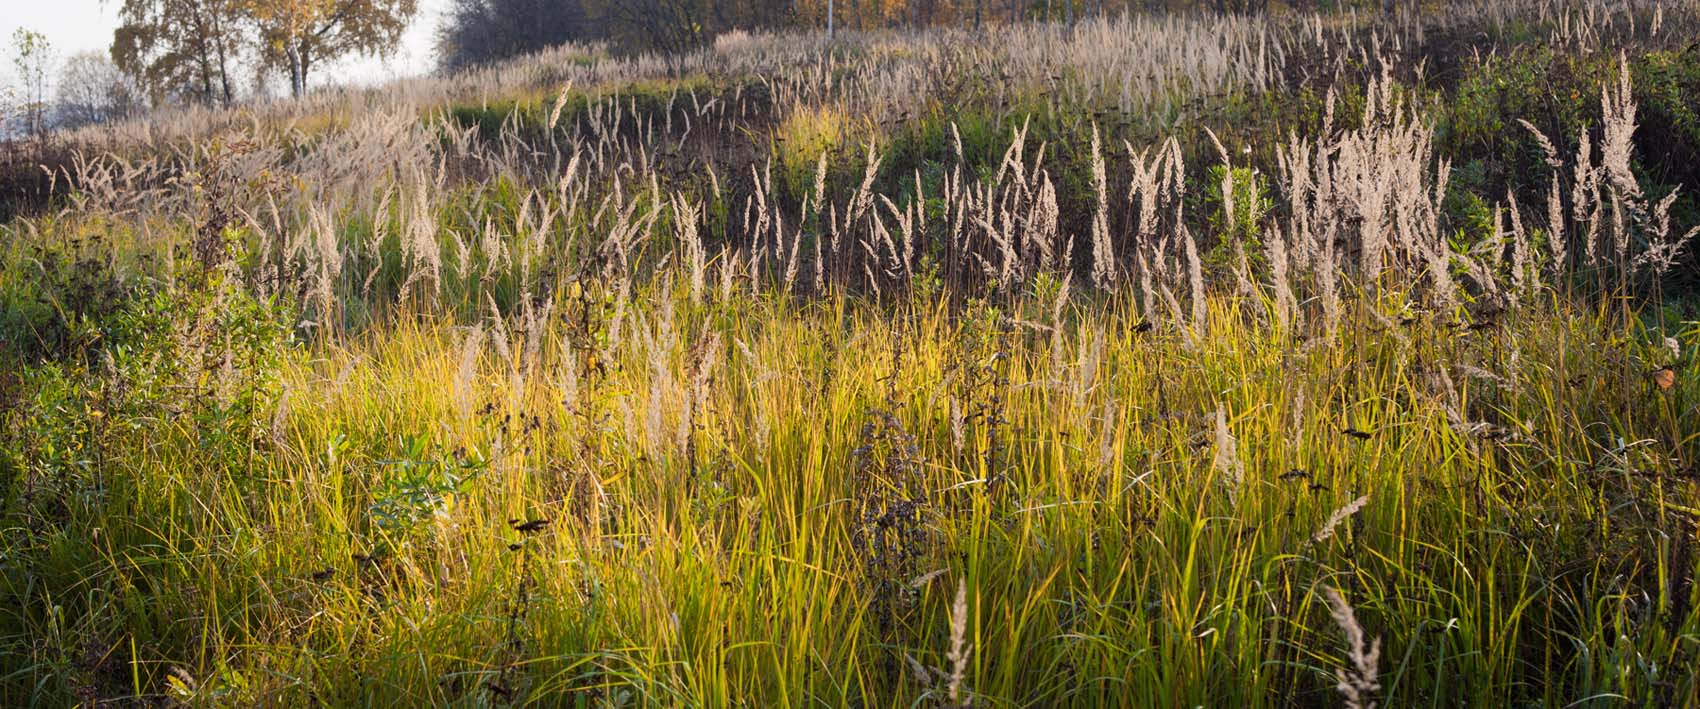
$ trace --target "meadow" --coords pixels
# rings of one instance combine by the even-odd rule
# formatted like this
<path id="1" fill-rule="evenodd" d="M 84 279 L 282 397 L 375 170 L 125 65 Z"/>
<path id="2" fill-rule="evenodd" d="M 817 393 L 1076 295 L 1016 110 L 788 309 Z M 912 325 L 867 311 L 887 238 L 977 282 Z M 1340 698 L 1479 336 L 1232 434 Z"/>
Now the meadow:
<path id="1" fill-rule="evenodd" d="M 1666 0 L 1514 0 L 1404 9 L 1103 17 L 1062 24 L 778 35 L 733 33 L 686 55 L 633 55 L 573 45 L 495 67 L 225 111 L 190 109 L 59 136 L 40 153 L 49 198 L 13 206 L 0 234 L 0 704 L 237 706 L 1691 706 L 1700 704 L 1700 260 L 1700 5 Z"/>

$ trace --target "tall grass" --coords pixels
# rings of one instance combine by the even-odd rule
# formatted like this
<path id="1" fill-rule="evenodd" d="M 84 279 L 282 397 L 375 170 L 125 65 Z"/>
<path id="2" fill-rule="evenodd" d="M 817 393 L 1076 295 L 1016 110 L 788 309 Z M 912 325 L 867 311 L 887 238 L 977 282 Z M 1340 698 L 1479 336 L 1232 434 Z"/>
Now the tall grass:
<path id="1" fill-rule="evenodd" d="M 1485 225 L 1455 213 L 1452 165 L 1404 44 L 1470 27 L 1586 51 L 1658 45 L 1694 13 L 1675 4 L 1525 4 L 1389 17 L 1128 18 L 997 30 L 998 43 L 966 32 L 729 38 L 695 55 L 581 61 L 571 48 L 491 71 L 373 93 L 390 111 L 339 100 L 121 127 L 87 140 L 58 209 L 2 225 L 0 450 L 0 697 L 20 703 L 761 705 L 1686 704 L 1700 703 L 1695 543 L 1700 331 L 1664 287 L 1691 236 L 1677 198 L 1649 190 L 1634 172 L 1637 109 L 1626 56 L 1600 94 L 1598 131 L 1571 138 L 1520 126 L 1549 171 L 1531 193 L 1491 201 Z M 1247 146 L 1171 121 L 1143 139 L 1104 111 L 1187 116 L 1187 103 L 1216 90 L 1265 97 L 1309 69 L 1332 72 L 1310 129 Z M 955 101 L 1009 112 L 981 121 L 944 107 Z"/>

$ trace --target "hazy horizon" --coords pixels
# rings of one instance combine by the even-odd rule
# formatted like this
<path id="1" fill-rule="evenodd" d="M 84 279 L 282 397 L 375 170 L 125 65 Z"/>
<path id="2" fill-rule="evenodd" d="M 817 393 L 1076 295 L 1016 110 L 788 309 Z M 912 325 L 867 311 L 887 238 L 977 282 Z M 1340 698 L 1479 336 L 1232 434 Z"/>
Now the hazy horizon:
<path id="1" fill-rule="evenodd" d="M 13 33 L 21 27 L 45 35 L 52 48 L 56 65 L 49 78 L 50 83 L 57 79 L 58 64 L 72 55 L 87 51 L 108 52 L 123 0 L 66 0 L 58 3 L 22 5 L 0 13 L 0 40 L 6 60 L 0 67 L 0 87 L 15 87 L 18 82 L 11 60 Z M 449 0 L 420 0 L 420 11 L 391 57 L 349 57 L 325 64 L 317 68 L 312 78 L 314 87 L 345 85 L 371 85 L 428 72 L 434 64 L 432 40 Z M 279 77 L 268 77 L 273 89 L 287 91 L 287 82 Z"/>

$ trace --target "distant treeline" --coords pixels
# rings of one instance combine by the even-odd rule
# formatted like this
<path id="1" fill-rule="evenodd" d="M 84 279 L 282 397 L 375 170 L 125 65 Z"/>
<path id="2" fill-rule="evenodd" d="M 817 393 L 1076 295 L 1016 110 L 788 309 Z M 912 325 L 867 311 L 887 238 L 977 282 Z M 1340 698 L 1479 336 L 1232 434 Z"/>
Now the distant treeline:
<path id="1" fill-rule="evenodd" d="M 703 44 L 722 32 L 774 29 L 862 29 L 948 25 L 971 27 L 987 23 L 1044 20 L 1071 22 L 1079 18 L 1128 11 L 1190 10 L 1223 13 L 1249 13 L 1269 10 L 1269 0 L 455 0 L 438 34 L 440 66 L 450 70 L 483 64 L 569 42 L 605 41 L 618 50 L 675 52 Z M 1386 10 L 1389 3 L 1358 0 L 1298 0 L 1284 4 L 1319 10 L 1333 5 L 1358 5 Z"/>

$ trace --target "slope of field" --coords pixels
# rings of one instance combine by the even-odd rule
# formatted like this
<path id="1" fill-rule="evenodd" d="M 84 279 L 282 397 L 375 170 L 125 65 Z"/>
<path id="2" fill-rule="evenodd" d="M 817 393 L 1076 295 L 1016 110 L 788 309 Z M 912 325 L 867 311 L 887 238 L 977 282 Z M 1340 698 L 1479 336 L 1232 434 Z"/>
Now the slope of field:
<path id="1" fill-rule="evenodd" d="M 1353 13 L 1102 18 L 1075 25 L 812 36 L 728 36 L 691 55 L 624 57 L 576 46 L 478 72 L 223 113 L 190 111 L 68 136 L 45 151 L 48 200 L 16 204 L 0 241 L 0 704 L 385 705 L 1688 705 L 1700 702 L 1700 341 L 1691 240 L 1700 221 L 1700 9 L 1687 2 L 1469 3 L 1384 17 Z"/>

